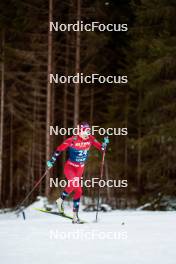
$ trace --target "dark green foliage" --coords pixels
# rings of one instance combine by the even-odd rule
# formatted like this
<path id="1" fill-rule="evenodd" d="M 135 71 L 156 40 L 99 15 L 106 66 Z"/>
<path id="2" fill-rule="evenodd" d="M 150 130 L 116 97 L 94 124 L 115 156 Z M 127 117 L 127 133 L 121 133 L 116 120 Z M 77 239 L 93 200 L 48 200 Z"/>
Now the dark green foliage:
<path id="1" fill-rule="evenodd" d="M 128 0 L 114 1 L 82 1 L 81 14 L 83 22 L 98 21 L 105 23 L 128 23 L 129 33 L 103 32 L 81 33 L 81 59 L 80 68 L 85 74 L 96 73 L 107 75 L 128 75 L 129 85 L 80 85 L 80 120 L 84 120 L 103 127 L 128 128 L 128 136 L 110 136 L 110 145 L 107 153 L 106 176 L 112 179 L 128 179 L 128 189 L 115 189 L 111 191 L 111 195 L 117 198 L 124 197 L 132 207 L 132 197 L 139 198 L 143 202 L 160 192 L 170 195 L 175 195 L 176 155 L 176 117 L 176 60 L 176 3 L 172 0 L 150 0 L 132 1 Z M 34 1 L 35 0 L 17 1 L 10 0 L 0 2 L 0 31 L 5 33 L 5 96 L 3 178 L 3 206 L 10 206 L 15 204 L 24 197 L 39 178 L 45 167 L 46 98 L 47 76 L 48 1 L 44 0 Z M 53 71 L 62 75 L 66 73 L 75 75 L 75 33 L 54 32 L 53 37 Z M 64 109 L 66 112 L 68 128 L 73 126 L 74 92 L 74 85 L 67 85 L 67 105 L 64 105 L 64 97 L 65 85 L 53 85 L 52 96 L 52 125 L 63 126 Z M 54 21 L 72 23 L 76 21 L 76 1 L 54 1 Z M 99 175 L 99 164 L 100 158 L 95 151 L 92 151 L 87 168 L 88 177 Z M 63 140 L 63 136 L 51 137 L 53 150 Z M 13 196 L 9 195 L 10 181 L 13 177 Z M 38 193 L 43 194 L 44 185 L 34 193 L 34 199 Z M 62 177 L 62 169 L 59 165 L 57 170 L 59 177 Z M 96 195 L 92 191 L 85 194 Z M 102 140 L 102 136 L 98 136 L 98 140 Z M 106 190 L 102 194 L 106 198 Z"/>
<path id="2" fill-rule="evenodd" d="M 141 181 L 145 184 L 144 191 L 150 195 L 150 191 L 155 192 L 159 191 L 172 193 L 174 190 L 175 181 L 174 177 L 176 169 L 174 160 L 176 154 L 175 150 L 176 142 L 176 123 L 175 121 L 176 107 L 175 101 L 176 97 L 176 85 L 175 81 L 176 67 L 174 58 L 175 56 L 176 35 L 175 26 L 176 5 L 171 1 L 148 1 L 142 0 L 141 4 L 132 6 L 135 12 L 135 23 L 131 32 L 133 36 L 131 43 L 134 52 L 133 63 L 134 61 L 131 77 L 131 86 L 133 91 L 136 95 L 136 99 L 140 103 L 136 110 L 136 116 L 140 116 L 140 120 L 137 125 L 141 127 L 141 136 L 134 141 L 136 145 L 140 142 L 142 150 L 141 175 Z"/>

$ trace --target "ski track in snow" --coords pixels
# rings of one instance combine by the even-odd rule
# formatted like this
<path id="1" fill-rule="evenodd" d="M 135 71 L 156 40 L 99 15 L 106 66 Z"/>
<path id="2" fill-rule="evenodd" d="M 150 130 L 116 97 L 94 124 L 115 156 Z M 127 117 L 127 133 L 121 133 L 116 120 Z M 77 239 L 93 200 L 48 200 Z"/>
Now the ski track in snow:
<path id="1" fill-rule="evenodd" d="M 105 264 L 109 263 L 113 264 L 117 263 L 122 264 L 176 264 L 176 252 L 175 248 L 176 240 L 176 212 L 119 211 L 119 210 L 106 213 L 100 213 L 99 223 L 95 223 L 91 222 L 95 219 L 95 213 L 90 213 L 80 212 L 81 219 L 89 221 L 89 223 L 78 225 L 72 224 L 70 220 L 58 216 L 37 212 L 31 208 L 36 206 L 30 206 L 26 211 L 26 222 L 21 216 L 17 218 L 13 213 L 0 214 L 0 263 L 5 264 L 10 264 L 14 263 L 23 264 L 51 264 L 55 263 L 70 264 Z M 115 239 L 111 237 L 116 235 Z"/>

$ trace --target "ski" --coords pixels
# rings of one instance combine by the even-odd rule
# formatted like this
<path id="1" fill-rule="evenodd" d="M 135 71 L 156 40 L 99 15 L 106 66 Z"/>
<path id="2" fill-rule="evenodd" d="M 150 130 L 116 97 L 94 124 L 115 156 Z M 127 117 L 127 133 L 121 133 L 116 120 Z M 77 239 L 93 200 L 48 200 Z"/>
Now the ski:
<path id="1" fill-rule="evenodd" d="M 73 220 L 73 217 L 64 213 L 60 213 L 55 211 L 51 211 L 44 209 L 39 208 L 35 208 L 33 209 L 41 212 L 50 214 L 60 216 L 68 219 Z M 81 219 L 80 224 L 83 224 L 87 222 L 82 220 Z"/>

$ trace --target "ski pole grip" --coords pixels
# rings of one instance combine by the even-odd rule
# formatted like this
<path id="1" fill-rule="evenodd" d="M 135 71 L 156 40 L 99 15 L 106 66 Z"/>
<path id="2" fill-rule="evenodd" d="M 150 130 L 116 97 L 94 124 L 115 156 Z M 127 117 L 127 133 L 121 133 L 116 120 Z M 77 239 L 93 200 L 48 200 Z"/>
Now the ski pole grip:
<path id="1" fill-rule="evenodd" d="M 107 136 L 105 137 L 104 138 L 104 142 L 106 145 L 109 144 L 109 137 Z"/>
<path id="2" fill-rule="evenodd" d="M 104 136 L 104 140 L 102 144 L 102 150 L 105 151 L 108 144 L 109 144 L 109 139 L 107 135 L 105 138 Z"/>

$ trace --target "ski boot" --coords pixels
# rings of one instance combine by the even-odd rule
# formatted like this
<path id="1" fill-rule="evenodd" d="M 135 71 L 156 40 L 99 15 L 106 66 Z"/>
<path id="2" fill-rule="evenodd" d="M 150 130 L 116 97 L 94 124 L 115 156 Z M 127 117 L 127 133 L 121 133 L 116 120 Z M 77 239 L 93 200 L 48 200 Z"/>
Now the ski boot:
<path id="1" fill-rule="evenodd" d="M 58 198 L 56 201 L 57 207 L 58 207 L 58 211 L 60 214 L 64 214 L 64 208 L 63 204 L 64 200 L 62 198 Z"/>
<path id="2" fill-rule="evenodd" d="M 78 216 L 78 212 L 73 212 L 73 216 L 72 223 L 75 224 L 81 224 L 81 222 Z"/>

